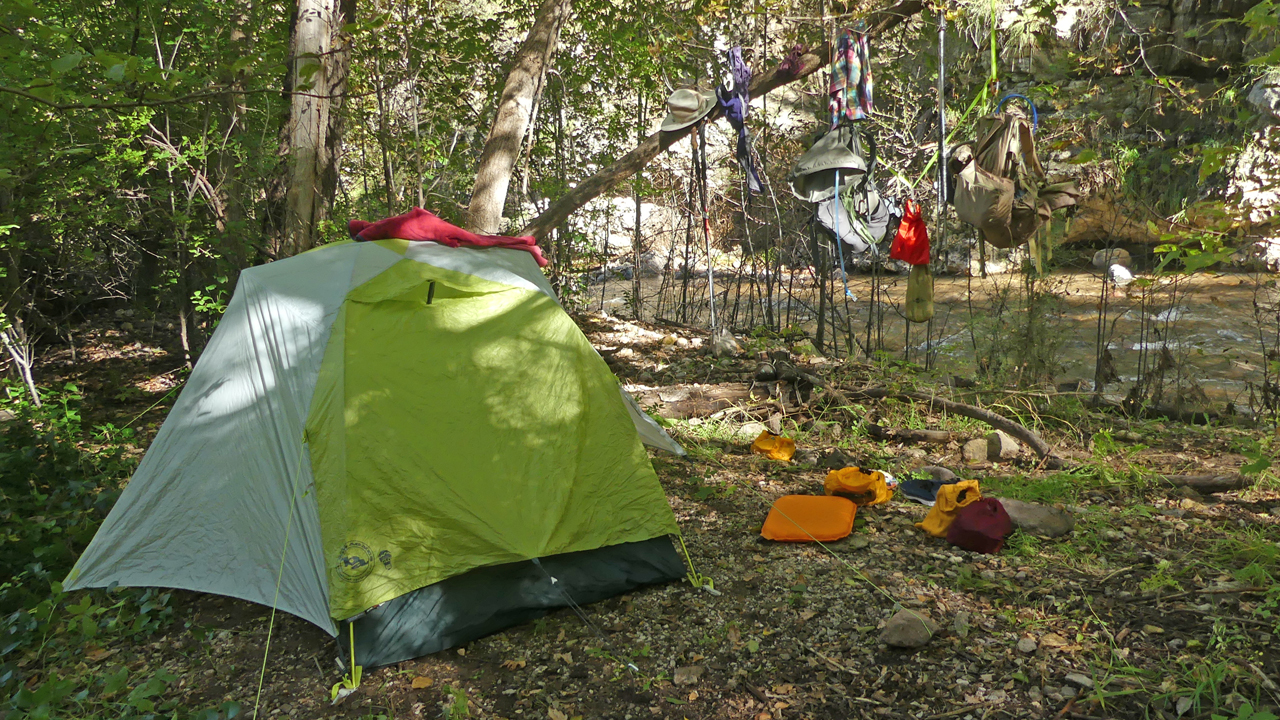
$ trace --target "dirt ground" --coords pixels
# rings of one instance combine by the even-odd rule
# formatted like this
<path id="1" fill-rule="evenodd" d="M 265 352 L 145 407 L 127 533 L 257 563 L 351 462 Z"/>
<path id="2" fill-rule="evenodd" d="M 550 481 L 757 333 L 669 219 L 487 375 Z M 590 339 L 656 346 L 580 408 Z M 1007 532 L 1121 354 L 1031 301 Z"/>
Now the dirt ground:
<path id="1" fill-rule="evenodd" d="M 305 621 L 244 602 L 193 593 L 173 593 L 174 622 L 147 642 L 85 648 L 84 666 L 164 667 L 179 678 L 169 689 L 188 710 L 237 701 L 248 716 L 301 718 L 609 718 L 613 719 L 950 718 L 1248 718 L 1241 707 L 1280 704 L 1280 598 L 1272 578 L 1280 569 L 1280 494 L 1272 477 L 1252 489 L 1207 496 L 1150 482 L 1151 472 L 1235 472 L 1246 460 L 1239 449 L 1265 429 L 1139 421 L 1083 410 L 1069 416 L 1037 404 L 1038 429 L 1077 469 L 1066 474 L 1040 470 L 1029 456 L 1010 463 L 964 464 L 958 442 L 931 445 L 872 440 L 860 419 L 895 427 L 939 428 L 978 438 L 989 430 L 981 424 L 890 401 L 834 409 L 783 399 L 673 421 L 669 432 L 690 451 L 686 459 L 655 452 L 652 459 L 678 520 L 695 571 L 713 581 L 715 592 L 683 582 L 650 587 L 586 607 L 581 616 L 568 609 L 445 652 L 366 673 L 357 692 L 333 706 L 329 690 L 340 678 L 335 641 Z M 929 508 L 900 500 L 859 509 L 855 533 L 829 545 L 769 543 L 758 534 L 772 500 L 787 493 L 820 494 L 826 470 L 810 464 L 775 462 L 751 453 L 742 425 L 777 413 L 785 432 L 818 459 L 838 450 L 859 463 L 899 473 L 931 463 L 980 480 L 985 493 L 1055 503 L 1077 515 L 1076 531 L 1054 541 L 1017 534 L 994 556 L 965 552 L 914 528 Z M 77 335 L 78 349 L 46 353 L 39 373 L 81 386 L 88 424 L 134 422 L 144 448 L 171 404 L 185 364 L 171 332 L 121 330 L 122 318 L 107 318 Z M 684 328 L 643 326 L 590 315 L 579 321 L 626 384 L 751 383 L 758 362 L 754 345 L 737 360 L 715 361 L 702 353 L 706 336 Z M 880 627 L 901 606 L 927 613 L 942 629 L 919 650 L 896 650 L 880 642 Z M 795 360 L 820 377 L 850 379 L 886 372 L 862 366 Z"/>

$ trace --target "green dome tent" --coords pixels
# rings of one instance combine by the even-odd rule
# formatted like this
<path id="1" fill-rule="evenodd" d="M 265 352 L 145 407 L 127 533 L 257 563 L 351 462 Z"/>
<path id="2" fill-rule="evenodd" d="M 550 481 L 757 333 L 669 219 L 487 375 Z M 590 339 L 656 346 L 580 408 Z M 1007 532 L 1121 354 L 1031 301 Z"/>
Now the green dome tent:
<path id="1" fill-rule="evenodd" d="M 684 453 L 632 400 L 560 305 L 530 254 L 518 250 L 451 248 L 429 242 L 385 241 L 335 244 L 243 272 L 225 315 L 132 480 L 65 582 L 66 589 L 113 586 L 160 586 L 220 594 L 275 607 L 310 621 L 332 635 L 354 631 L 356 663 L 371 668 L 441 650 L 569 604 L 590 602 L 646 584 L 680 578 L 686 571 L 668 536 L 678 528 L 641 441 L 680 454 Z"/>

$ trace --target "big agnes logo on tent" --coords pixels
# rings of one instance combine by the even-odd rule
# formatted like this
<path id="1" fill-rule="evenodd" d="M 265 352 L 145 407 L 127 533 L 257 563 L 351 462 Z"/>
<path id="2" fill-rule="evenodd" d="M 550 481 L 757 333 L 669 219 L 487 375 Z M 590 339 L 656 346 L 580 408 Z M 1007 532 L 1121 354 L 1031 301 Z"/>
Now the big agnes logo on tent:
<path id="1" fill-rule="evenodd" d="M 367 544 L 357 541 L 351 541 L 342 547 L 339 554 L 338 573 L 343 580 L 350 582 L 359 582 L 368 576 L 373 570 L 374 553 Z"/>

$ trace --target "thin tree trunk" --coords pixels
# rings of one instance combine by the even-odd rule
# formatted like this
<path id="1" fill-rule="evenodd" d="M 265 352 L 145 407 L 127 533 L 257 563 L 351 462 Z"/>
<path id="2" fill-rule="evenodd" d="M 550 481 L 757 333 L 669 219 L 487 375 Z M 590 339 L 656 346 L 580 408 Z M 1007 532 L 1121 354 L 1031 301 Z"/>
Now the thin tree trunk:
<path id="1" fill-rule="evenodd" d="M 593 199 L 631 176 L 661 153 L 694 130 L 694 124 L 672 132 L 659 132 L 649 136 L 634 149 L 594 175 L 578 183 L 572 191 L 563 196 L 521 230 L 520 234 L 542 238 L 562 223 L 574 212 Z M 828 65 L 831 57 L 831 43 L 825 44 L 801 56 L 797 71 L 793 73 L 782 73 L 775 67 L 755 77 L 750 86 L 751 97 L 763 96 L 777 88 L 807 76 Z M 874 35 L 883 33 L 922 11 L 925 6 L 924 0 L 901 0 L 890 7 L 868 14 L 865 18 L 869 34 Z M 714 121 L 719 115 L 719 110 L 713 110 L 710 119 Z"/>
<path id="2" fill-rule="evenodd" d="M 503 91 L 494 121 L 480 158 L 474 187 L 467 214 L 466 227 L 475 232 L 493 234 L 499 231 L 509 185 L 532 112 L 535 94 L 554 54 L 560 30 L 570 13 L 571 0 L 545 0 L 535 18 L 534 23 L 517 54 Z"/>
<path id="3" fill-rule="evenodd" d="M 284 172 L 276 182 L 269 201 L 275 211 L 269 217 L 270 255 L 277 259 L 297 254 L 315 246 L 319 239 L 319 226 L 326 216 L 337 188 L 338 170 L 338 150 L 341 140 L 341 106 L 346 92 L 351 54 L 350 38 L 342 31 L 344 24 L 354 21 L 357 0 L 299 0 L 291 40 L 291 65 L 284 88 L 290 99 L 290 115 L 282 133 L 281 150 Z"/>

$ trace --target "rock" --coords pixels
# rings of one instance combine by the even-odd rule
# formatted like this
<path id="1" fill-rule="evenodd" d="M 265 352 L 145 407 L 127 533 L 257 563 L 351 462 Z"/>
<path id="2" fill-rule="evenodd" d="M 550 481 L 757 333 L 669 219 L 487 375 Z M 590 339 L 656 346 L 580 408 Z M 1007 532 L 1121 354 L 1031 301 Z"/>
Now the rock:
<path id="1" fill-rule="evenodd" d="M 839 450 L 834 450 L 822 459 L 821 466 L 825 469 L 838 470 L 856 464 L 854 461 Z"/>
<path id="2" fill-rule="evenodd" d="M 1100 269 L 1107 268 L 1114 264 L 1117 264 L 1128 268 L 1132 266 L 1132 261 L 1130 253 L 1126 250 L 1122 248 L 1111 248 L 1097 251 L 1093 256 L 1091 264 L 1096 268 Z"/>
<path id="3" fill-rule="evenodd" d="M 1069 699 L 1078 696 L 1078 690 L 1071 686 L 1064 686 L 1058 691 L 1062 698 Z"/>
<path id="4" fill-rule="evenodd" d="M 732 334 L 726 329 L 722 328 L 715 333 L 712 344 L 712 351 L 715 357 L 720 358 L 737 356 L 742 353 L 742 349 Z"/>
<path id="5" fill-rule="evenodd" d="M 969 612 L 962 611 L 957 613 L 953 621 L 953 627 L 955 632 L 958 637 L 963 638 L 967 637 L 971 626 L 970 621 L 971 616 Z"/>
<path id="6" fill-rule="evenodd" d="M 1018 641 L 1016 648 L 1018 651 L 1024 654 L 1031 654 L 1035 653 L 1039 646 L 1034 638 L 1026 637 Z"/>
<path id="7" fill-rule="evenodd" d="M 806 448 L 798 450 L 792 458 L 792 462 L 799 465 L 816 465 L 820 458 L 816 450 Z"/>
<path id="8" fill-rule="evenodd" d="M 919 470 L 929 474 L 933 480 L 946 483 L 952 482 L 958 479 L 955 473 L 944 467 L 930 465 L 921 467 Z"/>
<path id="9" fill-rule="evenodd" d="M 1019 455 L 1021 448 L 1017 440 L 1004 431 L 996 430 L 986 436 L 987 450 L 986 459 L 991 461 L 1010 460 L 1015 458 Z"/>
<path id="10" fill-rule="evenodd" d="M 676 669 L 673 678 L 674 685 L 694 685 L 705 671 L 705 668 L 701 666 L 684 666 Z"/>
<path id="11" fill-rule="evenodd" d="M 775 380 L 778 377 L 774 366 L 769 363 L 762 363 L 757 368 L 754 375 L 754 379 L 759 382 L 766 382 Z"/>
<path id="12" fill-rule="evenodd" d="M 1280 120 L 1280 72 L 1273 71 L 1255 83 L 1246 99 L 1259 110 L 1266 113 L 1275 119 Z"/>
<path id="13" fill-rule="evenodd" d="M 1094 682 L 1088 677 L 1079 673 L 1070 673 L 1065 676 L 1067 682 L 1072 683 L 1082 688 L 1091 689 L 1094 687 Z"/>
<path id="14" fill-rule="evenodd" d="M 759 422 L 751 422 L 743 424 L 736 432 L 735 436 L 740 439 L 748 441 L 753 441 L 763 433 L 766 429 L 765 425 Z"/>
<path id="15" fill-rule="evenodd" d="M 962 454 L 965 461 L 973 463 L 986 461 L 988 456 L 988 442 L 984 439 L 974 439 L 965 443 L 962 448 Z"/>
<path id="16" fill-rule="evenodd" d="M 1052 538 L 1059 537 L 1072 531 L 1075 524 L 1074 516 L 1061 510 L 1046 506 L 1012 499 L 998 498 L 1016 528 L 1028 534 Z"/>
<path id="17" fill-rule="evenodd" d="M 776 434 L 782 434 L 782 428 L 781 424 L 783 417 L 781 413 L 773 413 L 766 421 L 766 425 L 770 431 Z"/>
<path id="18" fill-rule="evenodd" d="M 910 610 L 904 608 L 895 613 L 886 624 L 880 636 L 880 641 L 892 647 L 903 648 L 916 648 L 927 644 L 938 631 L 940 627 L 931 620 L 923 610 Z"/>

